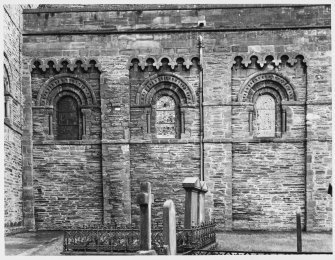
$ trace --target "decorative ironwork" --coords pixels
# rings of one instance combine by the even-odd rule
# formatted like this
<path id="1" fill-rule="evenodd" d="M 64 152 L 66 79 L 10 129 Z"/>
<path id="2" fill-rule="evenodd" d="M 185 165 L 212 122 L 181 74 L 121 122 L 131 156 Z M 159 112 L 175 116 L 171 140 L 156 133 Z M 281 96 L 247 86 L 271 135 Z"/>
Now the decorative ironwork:
<path id="1" fill-rule="evenodd" d="M 156 251 L 157 254 L 161 255 L 165 254 L 164 245 L 163 229 L 163 225 L 162 221 L 157 221 L 157 222 L 153 224 L 151 236 L 151 241 L 152 249 Z"/>
<path id="2" fill-rule="evenodd" d="M 207 246 L 216 242 L 216 237 L 215 228 L 216 226 L 215 221 L 204 222 L 197 226 L 192 226 L 192 228 L 190 229 L 177 229 L 177 248 L 178 252 L 185 252 L 194 249 L 198 249 L 203 248 Z"/>
<path id="3" fill-rule="evenodd" d="M 64 230 L 64 235 L 63 252 L 68 253 L 76 251 L 94 251 L 96 252 L 105 251 L 114 252 L 112 251 L 134 252 L 139 250 L 139 245 L 140 233 L 139 229 L 134 226 L 130 224 L 126 225 L 109 224 L 107 225 L 102 225 L 84 226 L 68 230 Z"/>
<path id="4" fill-rule="evenodd" d="M 190 229 L 186 229 L 179 223 L 181 222 L 177 223 L 176 229 L 177 249 L 177 253 L 183 253 L 189 251 L 193 249 L 203 248 L 207 246 L 216 242 L 215 225 L 215 220 L 210 222 L 204 222 L 198 226 L 194 226 Z M 163 229 L 162 222 L 158 222 L 153 226 L 152 233 L 152 248 L 159 254 L 164 254 L 164 250 Z"/>
<path id="5" fill-rule="evenodd" d="M 140 250 L 140 230 L 132 224 L 124 225 L 119 225 L 115 224 L 101 225 L 96 225 L 76 227 L 70 229 L 64 230 L 64 237 L 63 250 L 64 254 L 72 254 L 79 251 L 90 252 L 135 252 Z M 215 225 L 215 221 L 210 222 L 205 222 L 198 226 L 194 226 L 190 229 L 185 229 L 179 222 L 176 227 L 177 247 L 177 253 L 183 253 L 195 249 L 200 249 L 216 242 Z M 160 255 L 165 254 L 163 231 L 163 226 L 162 221 L 154 222 L 152 229 L 152 248 Z"/>
<path id="6" fill-rule="evenodd" d="M 213 250 L 209 250 L 195 249 L 183 254 L 186 255 L 291 255 L 310 254 L 332 254 L 332 252 L 287 252 L 267 251 L 252 251 L 254 252 L 248 251 L 227 251 Z"/>

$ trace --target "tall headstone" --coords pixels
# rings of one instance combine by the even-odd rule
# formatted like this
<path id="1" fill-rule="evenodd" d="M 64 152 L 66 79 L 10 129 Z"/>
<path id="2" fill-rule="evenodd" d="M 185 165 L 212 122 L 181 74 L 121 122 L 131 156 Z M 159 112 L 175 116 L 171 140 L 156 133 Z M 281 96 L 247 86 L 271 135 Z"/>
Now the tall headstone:
<path id="1" fill-rule="evenodd" d="M 205 222 L 205 194 L 208 190 L 207 186 L 205 182 L 206 181 L 200 181 L 201 191 L 200 189 L 199 193 L 198 204 L 199 202 L 198 211 L 198 224 Z"/>
<path id="2" fill-rule="evenodd" d="M 172 200 L 168 200 L 164 203 L 163 208 L 163 229 L 164 245 L 167 250 L 166 254 L 169 255 L 176 255 L 177 253 L 176 238 L 176 215 L 175 206 Z"/>

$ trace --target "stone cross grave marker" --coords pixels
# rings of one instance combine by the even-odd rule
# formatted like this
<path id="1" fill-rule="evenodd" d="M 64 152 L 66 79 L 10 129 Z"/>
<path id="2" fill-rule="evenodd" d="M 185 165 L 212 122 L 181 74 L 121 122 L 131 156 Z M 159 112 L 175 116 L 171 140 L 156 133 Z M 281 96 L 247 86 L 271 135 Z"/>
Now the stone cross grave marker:
<path id="1" fill-rule="evenodd" d="M 149 182 L 144 182 L 140 184 L 140 194 L 138 194 L 137 198 L 137 202 L 140 206 L 140 250 L 151 250 L 151 205 L 153 201 L 153 194 L 151 194 L 151 183 Z"/>

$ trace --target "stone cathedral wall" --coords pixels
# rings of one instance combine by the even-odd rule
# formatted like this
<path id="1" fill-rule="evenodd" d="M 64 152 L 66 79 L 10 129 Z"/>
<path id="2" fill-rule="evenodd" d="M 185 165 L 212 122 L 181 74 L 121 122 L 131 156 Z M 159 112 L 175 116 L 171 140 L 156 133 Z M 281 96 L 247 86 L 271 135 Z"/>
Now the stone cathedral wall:
<path id="1" fill-rule="evenodd" d="M 211 6 L 195 8 L 187 6 L 158 10 L 152 6 L 118 7 L 108 6 L 84 6 L 68 9 L 55 6 L 25 11 L 24 20 L 23 54 L 25 63 L 23 73 L 31 75 L 27 87 L 31 87 L 31 108 L 32 113 L 34 198 L 36 226 L 40 229 L 58 228 L 62 224 L 76 224 L 86 222 L 137 222 L 139 216 L 136 198 L 140 182 L 150 180 L 155 198 L 153 206 L 154 218 L 160 220 L 165 199 L 172 198 L 175 202 L 178 215 L 182 221 L 184 191 L 181 184 L 184 177 L 200 177 L 200 118 L 199 114 L 200 72 L 203 67 L 204 147 L 204 173 L 209 191 L 206 195 L 207 217 L 218 220 L 220 230 L 294 230 L 295 211 L 299 206 L 303 213 L 303 225 L 306 230 L 332 230 L 332 203 L 327 191 L 331 178 L 331 84 L 330 6 L 287 6 L 283 7 L 237 6 Z M 96 101 L 84 108 L 86 127 L 88 132 L 81 141 L 57 141 L 50 132 L 51 108 L 42 102 L 44 98 L 42 88 L 48 89 L 48 84 L 62 77 L 74 78 L 68 84 L 87 85 Z M 276 115 L 276 138 L 256 138 L 252 127 L 253 101 L 246 90 L 249 83 L 256 85 L 256 76 L 267 74 L 280 93 L 280 82 L 288 83 L 287 96 L 280 108 L 281 114 Z M 177 138 L 161 139 L 155 136 L 150 100 L 153 95 L 150 91 L 157 85 L 168 93 L 175 91 L 180 99 L 180 127 Z M 199 63 L 198 38 L 203 37 L 203 60 Z M 89 91 L 83 94 L 90 101 Z"/>

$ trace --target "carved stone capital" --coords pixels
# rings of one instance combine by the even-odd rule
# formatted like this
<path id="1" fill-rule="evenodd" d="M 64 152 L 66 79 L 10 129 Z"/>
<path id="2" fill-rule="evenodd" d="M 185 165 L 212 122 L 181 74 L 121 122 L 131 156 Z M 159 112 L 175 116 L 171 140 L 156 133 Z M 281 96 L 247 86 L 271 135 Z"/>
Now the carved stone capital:
<path id="1" fill-rule="evenodd" d="M 90 110 L 92 109 L 86 108 L 82 108 L 81 111 L 85 116 L 90 116 L 92 111 Z"/>

